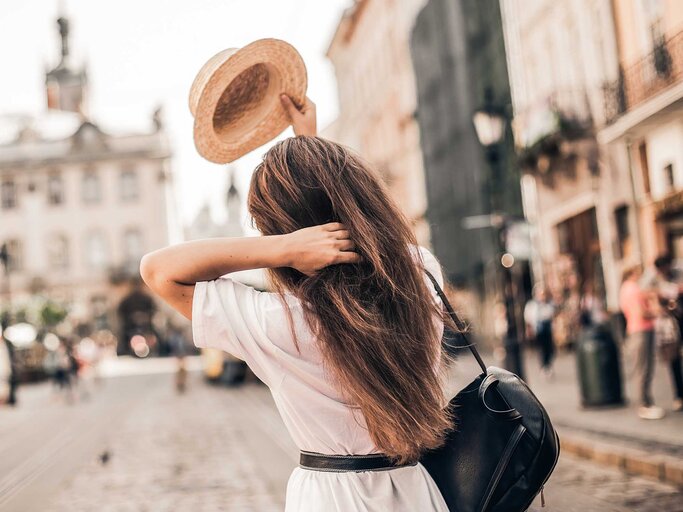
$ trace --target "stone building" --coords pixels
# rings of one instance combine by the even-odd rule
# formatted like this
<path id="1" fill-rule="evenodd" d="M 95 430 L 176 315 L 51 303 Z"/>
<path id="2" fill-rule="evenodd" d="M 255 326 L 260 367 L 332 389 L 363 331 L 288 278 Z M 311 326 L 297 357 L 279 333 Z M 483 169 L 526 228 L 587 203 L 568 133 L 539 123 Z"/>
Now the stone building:
<path id="1" fill-rule="evenodd" d="M 578 298 L 583 292 L 595 293 L 612 310 L 616 309 L 622 261 L 629 259 L 632 245 L 628 237 L 629 226 L 633 221 L 630 210 L 632 198 L 628 169 L 621 160 L 616 160 L 600 146 L 596 135 L 607 123 L 603 91 L 604 85 L 618 77 L 618 65 L 611 3 L 600 0 L 577 0 L 573 2 L 502 0 L 502 7 L 514 113 L 513 128 L 523 171 L 522 188 L 526 217 L 533 227 L 534 277 L 536 282 L 545 283 L 568 308 L 573 304 L 578 307 Z"/>
<path id="2" fill-rule="evenodd" d="M 508 272 L 501 263 L 505 224 L 522 215 L 519 180 L 515 165 L 514 146 L 509 126 L 510 94 L 500 11 L 497 0 L 430 0 L 419 14 L 411 36 L 411 49 L 418 91 L 417 118 L 420 128 L 428 201 L 427 217 L 431 228 L 433 248 L 449 279 L 464 296 L 457 301 L 466 308 L 464 312 L 487 341 L 501 333 L 496 325 L 519 323 L 528 285 L 528 264 L 520 258 Z M 479 140 L 474 122 L 476 112 L 497 112 L 500 123 L 499 137 L 485 148 Z M 506 299 L 508 322 L 499 322 L 497 318 L 504 295 Z"/>
<path id="3" fill-rule="evenodd" d="M 410 32 L 416 17 L 425 0 L 357 0 L 344 13 L 331 42 L 327 54 L 334 66 L 338 85 L 339 115 L 336 121 L 323 132 L 324 136 L 353 148 L 377 168 L 388 185 L 391 194 L 413 225 L 419 242 L 429 246 L 429 228 L 424 216 L 427 204 L 419 132 L 415 118 L 416 102 L 415 81 L 409 46 Z"/>
<path id="4" fill-rule="evenodd" d="M 621 245 L 628 244 L 624 251 L 632 253 L 635 261 L 650 265 L 659 254 L 669 253 L 679 260 L 683 259 L 683 3 L 671 0 L 625 0 L 613 3 L 619 66 L 619 76 L 605 87 L 606 122 L 598 133 L 598 140 L 606 146 L 612 159 L 630 174 L 629 184 L 632 188 L 635 199 L 629 206 L 629 218 L 634 217 L 639 221 L 618 226 Z"/>
<path id="5" fill-rule="evenodd" d="M 159 110 L 150 117 L 150 129 L 144 133 L 110 134 L 87 115 L 88 79 L 85 71 L 74 66 L 69 50 L 69 29 L 67 20 L 60 18 L 61 54 L 57 66 L 46 74 L 47 110 L 39 116 L 4 116 L 0 121 L 2 125 L 0 145 L 0 243 L 5 243 L 9 253 L 9 290 L 15 305 L 19 307 L 35 295 L 45 296 L 68 307 L 72 322 L 92 329 L 107 328 L 116 331 L 131 319 L 118 318 L 119 305 L 134 287 L 137 295 L 147 293 L 134 282 L 139 279 L 138 269 L 140 258 L 145 252 L 168 244 L 173 207 L 171 189 L 171 152 Z M 142 323 L 151 324 L 152 301 L 142 301 L 147 311 L 131 311 Z M 8 286 L 0 286 L 3 296 L 7 298 Z"/>

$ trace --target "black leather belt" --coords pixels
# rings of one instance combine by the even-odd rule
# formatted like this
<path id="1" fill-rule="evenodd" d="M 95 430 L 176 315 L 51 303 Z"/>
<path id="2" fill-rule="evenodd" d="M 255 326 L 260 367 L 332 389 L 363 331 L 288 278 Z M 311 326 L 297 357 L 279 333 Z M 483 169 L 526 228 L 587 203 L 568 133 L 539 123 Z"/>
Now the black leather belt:
<path id="1" fill-rule="evenodd" d="M 388 457 L 380 454 L 358 455 L 328 455 L 312 452 L 300 451 L 300 467 L 304 469 L 327 472 L 353 472 L 376 471 L 389 470 L 403 467 L 414 466 L 418 463 L 397 464 Z"/>

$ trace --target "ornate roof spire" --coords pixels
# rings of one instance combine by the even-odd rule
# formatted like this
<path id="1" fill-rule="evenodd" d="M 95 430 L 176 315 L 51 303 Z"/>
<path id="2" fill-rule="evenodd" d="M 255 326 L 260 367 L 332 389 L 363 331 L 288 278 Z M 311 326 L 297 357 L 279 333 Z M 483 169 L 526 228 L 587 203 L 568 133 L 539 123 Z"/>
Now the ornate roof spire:
<path id="1" fill-rule="evenodd" d="M 77 112 L 84 116 L 87 116 L 87 74 L 83 66 L 79 69 L 74 68 L 70 52 L 69 40 L 70 30 L 70 23 L 66 16 L 64 2 L 60 1 L 58 7 L 58 17 L 57 22 L 61 44 L 61 53 L 59 62 L 56 67 L 46 73 L 46 92 L 48 109 Z"/>
<path id="2" fill-rule="evenodd" d="M 61 15 L 57 20 L 57 23 L 59 27 L 59 32 L 61 39 L 61 57 L 60 66 L 65 64 L 65 62 L 69 54 L 69 24 L 68 19 Z"/>

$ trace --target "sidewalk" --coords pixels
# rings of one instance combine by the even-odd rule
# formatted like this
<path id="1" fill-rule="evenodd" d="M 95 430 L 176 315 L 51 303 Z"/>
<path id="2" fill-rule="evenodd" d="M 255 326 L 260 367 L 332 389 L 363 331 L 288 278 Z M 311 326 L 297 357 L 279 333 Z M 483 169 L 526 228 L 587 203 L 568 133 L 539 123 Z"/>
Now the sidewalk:
<path id="1" fill-rule="evenodd" d="M 525 380 L 544 405 L 560 435 L 563 451 L 626 471 L 683 486 L 683 412 L 671 412 L 673 398 L 668 369 L 659 363 L 656 369 L 653 389 L 656 403 L 668 410 L 663 420 L 650 421 L 640 419 L 636 413 L 638 405 L 628 380 L 624 378 L 623 388 L 627 402 L 626 406 L 592 409 L 583 408 L 581 404 L 575 357 L 575 353 L 563 353 L 557 357 L 554 367 L 554 375 L 550 380 L 541 377 L 539 360 L 535 351 L 528 350 L 525 355 Z M 464 375 L 459 375 L 457 380 L 460 387 L 473 377 L 476 367 L 468 354 L 463 352 L 458 361 L 458 367 Z M 500 365 L 489 355 L 483 358 L 490 365 Z"/>
<path id="2" fill-rule="evenodd" d="M 627 406 L 592 409 L 586 409 L 581 406 L 575 354 L 562 354 L 557 359 L 554 367 L 555 377 L 547 381 L 540 376 L 540 367 L 534 353 L 526 356 L 526 381 L 545 405 L 557 425 L 575 430 L 603 434 L 653 447 L 660 445 L 673 450 L 679 455 L 683 456 L 683 413 L 671 411 L 673 397 L 668 368 L 658 363 L 655 373 L 653 388 L 656 403 L 667 410 L 667 414 L 662 420 L 650 421 L 640 419 L 637 415 L 638 402 L 626 375 L 623 388 L 627 402 Z"/>

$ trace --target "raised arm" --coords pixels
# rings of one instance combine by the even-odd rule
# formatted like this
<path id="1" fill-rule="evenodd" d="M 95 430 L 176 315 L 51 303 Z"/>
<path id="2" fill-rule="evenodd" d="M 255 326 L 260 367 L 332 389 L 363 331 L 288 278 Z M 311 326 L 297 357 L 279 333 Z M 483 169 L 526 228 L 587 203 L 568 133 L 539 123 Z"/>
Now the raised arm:
<path id="1" fill-rule="evenodd" d="M 343 225 L 338 223 L 331 223 L 305 228 L 286 235 L 238 238 L 207 239 L 184 243 L 155 251 L 143 256 L 140 267 L 141 276 L 150 289 L 187 318 L 191 320 L 194 283 L 212 280 L 229 273 L 245 270 L 261 268 L 292 267 L 306 274 L 312 274 L 320 269 L 333 264 L 354 263 L 360 260 L 358 254 L 352 251 L 355 247 Z"/>

